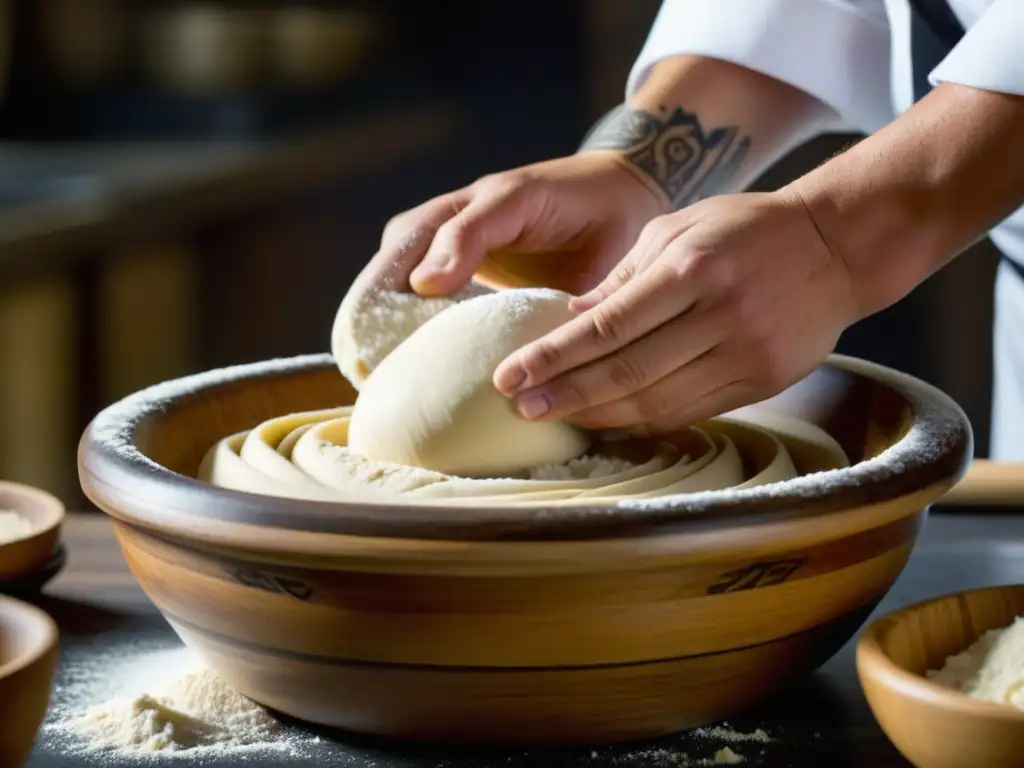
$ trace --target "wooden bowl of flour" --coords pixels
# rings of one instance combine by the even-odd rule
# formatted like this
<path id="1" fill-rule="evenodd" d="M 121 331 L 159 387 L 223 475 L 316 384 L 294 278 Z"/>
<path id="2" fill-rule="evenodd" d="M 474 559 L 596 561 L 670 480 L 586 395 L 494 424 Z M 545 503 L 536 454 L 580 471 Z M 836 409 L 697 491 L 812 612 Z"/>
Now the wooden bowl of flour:
<path id="1" fill-rule="evenodd" d="M 58 630 L 52 619 L 39 608 L 11 598 L 0 596 L 0 765 L 13 768 L 23 765 L 27 759 L 44 716 L 51 695 L 58 657 Z"/>
<path id="2" fill-rule="evenodd" d="M 993 679 L 993 691 L 1015 692 L 1017 705 L 976 698 L 949 686 L 947 677 L 942 685 L 926 676 L 927 671 L 943 670 L 948 658 L 970 650 L 976 658 L 960 657 L 953 678 L 956 682 L 978 672 L 984 661 L 985 647 L 972 647 L 986 632 L 1010 627 L 1017 616 L 1024 616 L 1024 584 L 980 589 L 943 596 L 901 609 L 873 622 L 857 643 L 857 672 L 874 716 L 895 746 L 918 768 L 960 768 L 964 766 L 983 766 L 987 768 L 1015 768 L 1021 765 L 1024 752 L 1024 709 L 1019 708 L 1024 677 L 1018 654 L 1012 667 L 1019 684 Z"/>
<path id="3" fill-rule="evenodd" d="M 643 504 L 572 506 L 413 506 L 286 499 L 215 487 L 194 479 L 202 457 L 219 439 L 281 414 L 329 408 L 352 401 L 355 395 L 327 355 L 236 367 L 162 384 L 113 405 L 96 418 L 81 440 L 78 469 L 87 495 L 114 519 L 121 549 L 137 580 L 181 637 L 238 691 L 268 707 L 314 723 L 384 736 L 457 742 L 557 744 L 608 742 L 653 736 L 715 721 L 748 707 L 826 660 L 852 636 L 901 572 L 924 522 L 927 508 L 962 477 L 973 446 L 969 423 L 955 402 L 921 381 L 866 362 L 836 356 L 789 390 L 755 408 L 759 418 L 796 417 L 832 434 L 854 466 L 762 487 L 689 495 Z"/>
<path id="4" fill-rule="evenodd" d="M 23 578 L 40 570 L 51 560 L 58 543 L 61 525 L 65 515 L 65 508 L 61 501 L 45 491 L 21 484 L 9 482 L 0 482 L 0 593 L 8 586 L 16 586 Z"/>

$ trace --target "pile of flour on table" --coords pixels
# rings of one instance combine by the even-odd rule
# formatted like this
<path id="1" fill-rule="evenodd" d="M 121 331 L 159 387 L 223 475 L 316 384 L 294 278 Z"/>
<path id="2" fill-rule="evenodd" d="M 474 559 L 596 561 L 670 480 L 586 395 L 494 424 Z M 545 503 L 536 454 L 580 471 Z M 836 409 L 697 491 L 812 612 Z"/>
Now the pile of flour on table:
<path id="1" fill-rule="evenodd" d="M 966 651 L 948 658 L 940 671 L 927 671 L 927 677 L 935 683 L 967 695 L 975 699 L 1013 705 L 1024 710 L 1024 617 L 1018 617 L 1011 626 L 986 632 Z"/>
<path id="2" fill-rule="evenodd" d="M 58 707 L 44 728 L 48 735 L 60 739 L 62 751 L 74 754 L 100 754 L 116 763 L 120 759 L 133 764 L 144 758 L 179 758 L 198 765 L 205 759 L 243 753 L 302 755 L 302 746 L 319 742 L 317 737 L 298 739 L 285 733 L 282 725 L 266 710 L 235 691 L 203 665 L 193 653 L 184 647 L 138 654 L 125 660 L 95 659 L 69 671 L 71 690 L 58 691 Z"/>

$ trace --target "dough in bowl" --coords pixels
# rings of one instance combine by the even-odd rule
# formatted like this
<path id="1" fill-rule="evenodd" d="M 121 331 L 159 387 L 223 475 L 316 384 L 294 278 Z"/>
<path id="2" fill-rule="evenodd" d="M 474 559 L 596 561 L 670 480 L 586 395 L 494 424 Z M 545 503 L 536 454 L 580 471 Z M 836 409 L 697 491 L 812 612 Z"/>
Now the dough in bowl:
<path id="1" fill-rule="evenodd" d="M 376 289 L 357 283 L 345 296 L 336 315 L 331 334 L 331 350 L 340 371 L 358 391 L 374 369 L 406 338 L 426 321 L 463 300 L 489 293 L 487 289 L 472 283 L 449 297 L 423 298 L 415 294 Z"/>
<path id="2" fill-rule="evenodd" d="M 348 433 L 348 448 L 367 459 L 421 468 L 463 477 L 508 477 L 538 465 L 562 463 L 586 453 L 591 441 L 584 431 L 563 422 L 530 422 L 519 415 L 512 402 L 493 387 L 492 374 L 505 356 L 575 317 L 568 307 L 569 294 L 548 289 L 530 288 L 490 293 L 455 304 L 425 322 L 384 358 L 363 383 L 352 413 Z"/>

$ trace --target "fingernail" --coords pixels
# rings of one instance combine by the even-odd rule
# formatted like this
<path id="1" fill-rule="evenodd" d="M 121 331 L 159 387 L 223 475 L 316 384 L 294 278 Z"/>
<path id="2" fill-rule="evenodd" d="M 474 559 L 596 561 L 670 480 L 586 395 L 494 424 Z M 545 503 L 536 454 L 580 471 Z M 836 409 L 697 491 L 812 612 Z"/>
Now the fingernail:
<path id="1" fill-rule="evenodd" d="M 527 419 L 536 419 L 545 414 L 552 408 L 548 397 L 542 394 L 531 394 L 517 400 L 517 407 L 521 415 Z"/>
<path id="2" fill-rule="evenodd" d="M 500 370 L 496 374 L 494 384 L 503 393 L 509 395 L 515 394 L 516 390 L 518 390 L 526 380 L 526 371 L 517 365 L 513 365 Z"/>
<path id="3" fill-rule="evenodd" d="M 580 313 L 590 308 L 595 303 L 590 293 L 570 299 L 569 308 L 571 312 Z"/>
<path id="4" fill-rule="evenodd" d="M 410 275 L 409 280 L 410 284 L 414 291 L 421 295 L 432 295 L 436 292 L 445 293 L 443 282 L 444 272 L 438 269 L 433 264 L 421 263 Z"/>
<path id="5" fill-rule="evenodd" d="M 428 280 L 441 274 L 447 271 L 450 265 L 453 261 L 452 257 L 446 254 L 434 254 L 428 253 L 424 259 L 412 272 L 412 278 L 419 281 Z"/>

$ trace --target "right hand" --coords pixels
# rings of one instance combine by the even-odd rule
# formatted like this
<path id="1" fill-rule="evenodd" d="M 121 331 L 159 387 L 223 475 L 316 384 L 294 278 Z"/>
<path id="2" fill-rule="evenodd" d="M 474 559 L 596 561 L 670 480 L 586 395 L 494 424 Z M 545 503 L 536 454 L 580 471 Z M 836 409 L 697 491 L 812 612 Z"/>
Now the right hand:
<path id="1" fill-rule="evenodd" d="M 579 295 L 598 285 L 633 245 L 647 221 L 667 211 L 667 203 L 628 170 L 624 161 L 611 152 L 591 152 L 559 158 L 483 177 L 467 187 L 439 196 L 392 218 L 385 228 L 379 250 L 359 277 L 363 286 L 398 291 L 412 290 L 423 296 L 446 296 L 465 286 L 488 254 L 500 250 L 503 260 L 531 254 L 558 260 L 558 264 L 544 265 L 544 272 L 555 277 L 556 287 Z"/>

